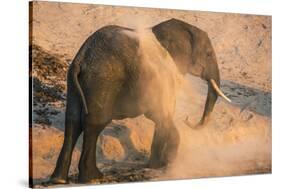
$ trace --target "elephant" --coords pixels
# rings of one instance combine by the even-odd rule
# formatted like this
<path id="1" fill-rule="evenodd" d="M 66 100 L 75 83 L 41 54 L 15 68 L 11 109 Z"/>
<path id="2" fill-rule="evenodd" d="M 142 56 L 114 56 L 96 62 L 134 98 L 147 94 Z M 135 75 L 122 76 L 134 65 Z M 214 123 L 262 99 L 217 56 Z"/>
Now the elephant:
<path id="1" fill-rule="evenodd" d="M 65 120 L 65 129 L 63 145 L 57 161 L 56 166 L 49 180 L 50 183 L 62 184 L 67 183 L 68 173 L 71 161 L 72 153 L 77 140 L 81 133 L 84 131 L 82 152 L 78 167 L 79 171 L 78 181 L 81 183 L 89 183 L 103 176 L 97 167 L 96 162 L 96 145 L 98 136 L 108 123 L 115 119 L 133 118 L 140 115 L 144 115 L 155 123 L 155 127 L 148 166 L 155 169 L 165 167 L 175 159 L 180 140 L 179 133 L 173 121 L 173 105 L 169 111 L 158 105 L 161 101 L 164 92 L 156 86 L 152 86 L 156 90 L 153 94 L 156 98 L 153 102 L 148 99 L 144 97 L 151 96 L 151 94 L 146 94 L 144 82 L 155 77 L 147 70 L 143 69 L 141 61 L 143 55 L 139 52 L 140 44 L 138 37 L 131 35 L 137 32 L 135 29 L 114 25 L 109 25 L 101 28 L 88 37 L 79 50 L 68 69 L 67 78 L 67 98 Z M 191 124 L 186 118 L 186 123 L 193 128 L 199 128 L 206 124 L 214 107 L 218 96 L 222 96 L 226 100 L 231 101 L 220 91 L 220 78 L 218 66 L 215 53 L 207 33 L 198 28 L 183 21 L 173 18 L 149 28 L 157 40 L 160 45 L 173 60 L 176 67 L 182 75 L 189 73 L 199 77 L 207 81 L 208 85 L 208 92 L 204 110 L 202 117 L 198 124 Z M 174 99 L 170 100 L 173 104 Z"/>

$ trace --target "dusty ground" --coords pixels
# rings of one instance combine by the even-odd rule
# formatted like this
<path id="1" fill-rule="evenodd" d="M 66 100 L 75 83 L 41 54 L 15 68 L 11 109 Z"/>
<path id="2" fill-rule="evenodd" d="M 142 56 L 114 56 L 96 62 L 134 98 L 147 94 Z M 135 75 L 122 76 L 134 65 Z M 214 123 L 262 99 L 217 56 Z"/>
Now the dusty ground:
<path id="1" fill-rule="evenodd" d="M 174 119 L 181 134 L 181 141 L 179 153 L 176 161 L 166 170 L 153 170 L 145 168 L 150 152 L 150 148 L 153 132 L 153 122 L 141 116 L 135 119 L 115 120 L 105 129 L 99 139 L 97 152 L 99 169 L 107 176 L 96 183 L 107 183 L 137 181 L 158 180 L 236 175 L 271 172 L 271 17 L 262 16 L 169 10 L 131 8 L 74 4 L 50 3 L 34 3 L 32 25 L 32 67 L 31 74 L 33 78 L 33 121 L 30 127 L 32 139 L 32 177 L 37 187 L 49 177 L 53 169 L 63 141 L 65 101 L 66 97 L 66 73 L 67 67 L 86 38 L 92 33 L 104 25 L 115 24 L 134 28 L 137 21 L 148 27 L 170 18 L 177 18 L 199 27 L 208 33 L 214 47 L 218 60 L 222 82 L 221 86 L 226 95 L 232 99 L 232 105 L 219 99 L 216 105 L 211 122 L 203 129 L 199 131 L 188 128 L 183 122 L 187 115 L 194 121 L 198 120 L 201 115 L 205 100 L 206 86 L 204 82 L 197 78 L 190 76 L 186 76 L 186 82 L 177 99 L 176 113 Z M 75 184 L 78 171 L 77 166 L 81 150 L 82 137 L 74 150 L 70 172 L 71 178 L 70 182 Z"/>

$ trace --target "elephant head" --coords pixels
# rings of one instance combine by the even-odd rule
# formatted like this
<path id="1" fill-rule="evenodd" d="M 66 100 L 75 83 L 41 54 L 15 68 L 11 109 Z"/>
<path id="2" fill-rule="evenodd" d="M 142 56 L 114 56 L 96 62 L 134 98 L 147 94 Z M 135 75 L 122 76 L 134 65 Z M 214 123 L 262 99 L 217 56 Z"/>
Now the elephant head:
<path id="1" fill-rule="evenodd" d="M 207 81 L 208 85 L 208 92 L 204 110 L 203 114 L 200 120 L 197 124 L 191 124 L 188 120 L 188 116 L 184 122 L 193 128 L 199 128 L 207 122 L 216 102 L 218 95 L 222 97 L 229 102 L 231 102 L 223 93 L 220 89 L 220 78 L 218 66 L 216 56 L 210 40 L 206 32 L 203 31 L 196 27 L 182 21 L 175 19 L 170 19 L 172 20 L 165 21 L 153 27 L 152 28 L 153 33 L 161 44 L 170 54 L 177 66 L 179 70 L 182 74 L 190 73 L 191 74 L 199 77 Z"/>

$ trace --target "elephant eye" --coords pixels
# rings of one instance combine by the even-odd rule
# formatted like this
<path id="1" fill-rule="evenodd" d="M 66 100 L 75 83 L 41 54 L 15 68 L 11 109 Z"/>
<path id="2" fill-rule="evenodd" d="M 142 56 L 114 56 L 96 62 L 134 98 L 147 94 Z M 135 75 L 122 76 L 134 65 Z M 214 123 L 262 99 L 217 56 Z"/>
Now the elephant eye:
<path id="1" fill-rule="evenodd" d="M 209 57 L 213 54 L 211 52 L 207 52 L 207 56 Z"/>

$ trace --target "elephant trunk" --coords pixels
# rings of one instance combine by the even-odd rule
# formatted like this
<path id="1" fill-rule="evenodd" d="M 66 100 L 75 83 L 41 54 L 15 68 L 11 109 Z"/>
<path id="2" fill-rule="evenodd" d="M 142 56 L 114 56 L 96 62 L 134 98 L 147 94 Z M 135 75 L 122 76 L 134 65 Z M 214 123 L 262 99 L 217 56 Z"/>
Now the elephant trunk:
<path id="1" fill-rule="evenodd" d="M 220 85 L 220 81 L 219 72 L 217 66 L 217 64 L 212 64 L 214 65 L 213 68 L 212 68 L 207 71 L 212 71 L 211 74 L 205 73 L 203 74 L 203 78 L 207 81 L 208 85 L 208 91 L 205 105 L 203 114 L 200 120 L 196 125 L 192 124 L 188 121 L 188 117 L 186 117 L 185 123 L 189 126 L 194 129 L 198 129 L 203 127 L 202 126 L 206 125 L 210 117 L 210 115 L 213 109 L 216 102 L 218 96 L 220 96 L 222 97 L 229 102 L 231 102 L 231 100 L 225 96 L 219 87 Z"/>

